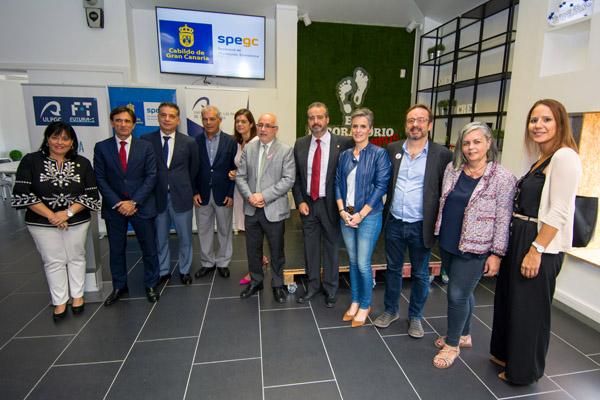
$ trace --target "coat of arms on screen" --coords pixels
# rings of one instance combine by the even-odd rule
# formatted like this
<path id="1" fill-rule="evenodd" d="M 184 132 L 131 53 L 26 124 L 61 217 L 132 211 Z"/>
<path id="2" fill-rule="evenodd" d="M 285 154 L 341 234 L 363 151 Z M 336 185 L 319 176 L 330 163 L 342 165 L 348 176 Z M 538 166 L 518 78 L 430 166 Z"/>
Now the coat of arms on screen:
<path id="1" fill-rule="evenodd" d="M 189 47 L 193 46 L 194 42 L 194 29 L 190 27 L 189 28 L 187 24 L 179 28 L 179 41 L 181 45 L 185 47 Z"/>

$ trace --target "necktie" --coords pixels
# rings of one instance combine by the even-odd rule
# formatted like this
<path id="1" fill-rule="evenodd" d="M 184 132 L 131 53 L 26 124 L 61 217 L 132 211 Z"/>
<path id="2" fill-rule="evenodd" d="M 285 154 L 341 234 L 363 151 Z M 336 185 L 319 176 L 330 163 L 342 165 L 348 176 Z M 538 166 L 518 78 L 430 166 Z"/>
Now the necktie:
<path id="1" fill-rule="evenodd" d="M 169 165 L 168 163 L 169 147 L 169 142 L 170 136 L 165 136 L 167 135 L 163 136 L 164 141 L 163 148 L 163 157 L 165 164 L 168 168 Z"/>
<path id="2" fill-rule="evenodd" d="M 262 177 L 267 159 L 268 147 L 266 144 L 263 144 L 262 147 L 263 148 L 263 152 L 260 160 L 259 171 L 257 181 L 257 185 L 256 189 L 257 191 L 261 189 L 260 185 L 260 181 Z"/>
<path id="3" fill-rule="evenodd" d="M 127 143 L 126 141 L 122 140 L 120 143 L 119 156 L 122 168 L 125 173 L 127 169 L 127 155 L 125 147 Z"/>
<path id="4" fill-rule="evenodd" d="M 310 195 L 312 200 L 315 201 L 319 198 L 320 176 L 321 160 L 321 154 L 320 139 L 316 139 L 317 146 L 314 153 L 312 165 L 311 181 L 310 190 Z"/>

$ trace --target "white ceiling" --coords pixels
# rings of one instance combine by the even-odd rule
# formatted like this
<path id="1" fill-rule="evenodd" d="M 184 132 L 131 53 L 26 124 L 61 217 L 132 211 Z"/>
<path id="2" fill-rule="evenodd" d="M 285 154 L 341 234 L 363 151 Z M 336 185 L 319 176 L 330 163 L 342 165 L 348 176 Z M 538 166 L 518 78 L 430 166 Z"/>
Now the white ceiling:
<path id="1" fill-rule="evenodd" d="M 223 0 L 219 1 L 209 0 L 128 0 L 130 5 L 134 8 L 150 9 L 156 6 L 247 14 L 274 17 L 275 4 L 297 5 L 299 16 L 307 12 L 313 21 L 390 26 L 406 26 L 413 20 L 420 22 L 426 17 L 442 23 L 486 1 L 484 0 Z"/>

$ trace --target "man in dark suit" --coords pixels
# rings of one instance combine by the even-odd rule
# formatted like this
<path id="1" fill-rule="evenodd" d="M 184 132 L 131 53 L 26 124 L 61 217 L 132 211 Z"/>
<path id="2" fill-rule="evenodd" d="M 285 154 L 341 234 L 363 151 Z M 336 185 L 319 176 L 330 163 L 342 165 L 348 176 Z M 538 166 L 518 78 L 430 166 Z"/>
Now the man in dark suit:
<path id="1" fill-rule="evenodd" d="M 334 135 L 328 130 L 329 116 L 326 105 L 316 101 L 307 108 L 308 124 L 311 134 L 297 140 L 294 147 L 294 156 L 296 167 L 296 177 L 293 189 L 293 195 L 302 223 L 306 269 L 309 280 L 308 290 L 303 296 L 297 298 L 297 303 L 307 303 L 323 290 L 325 295 L 325 305 L 330 308 L 334 306 L 338 287 L 339 273 L 339 244 L 341 240 L 340 231 L 339 215 L 335 200 L 334 185 L 337 163 L 341 152 L 352 146 L 352 138 Z M 323 240 L 323 276 L 321 284 L 321 244 Z"/>
<path id="2" fill-rule="evenodd" d="M 155 287 L 157 283 L 159 270 L 155 236 L 154 219 L 156 215 L 156 205 L 154 191 L 156 183 L 156 162 L 151 144 L 143 140 L 133 139 L 132 134 L 136 119 L 135 113 L 129 108 L 122 106 L 111 110 L 110 119 L 116 136 L 97 143 L 94 150 L 94 165 L 98 187 L 102 196 L 102 217 L 105 219 L 110 250 L 110 265 L 113 283 L 113 290 L 103 304 L 108 306 L 119 300 L 122 295 L 128 292 L 127 281 L 126 250 L 128 223 L 132 224 L 143 254 L 144 274 L 144 282 L 147 297 L 150 302 L 158 301 L 159 295 Z"/>
<path id="3" fill-rule="evenodd" d="M 200 278 L 216 268 L 220 276 L 226 278 L 230 277 L 229 264 L 233 253 L 232 238 L 233 197 L 235 182 L 228 178 L 228 172 L 237 169 L 234 160 L 237 150 L 237 144 L 233 137 L 221 131 L 221 114 L 217 107 L 207 106 L 202 111 L 202 119 L 205 132 L 196 138 L 199 155 L 201 173 L 197 174 L 194 201 L 196 208 L 196 222 L 200 244 L 201 266 L 194 276 Z M 218 252 L 214 245 L 214 231 L 215 221 L 217 228 L 217 236 Z"/>
<path id="4" fill-rule="evenodd" d="M 414 338 L 422 338 L 424 334 L 422 323 L 422 312 L 429 293 L 429 261 L 434 240 L 434 226 L 438 212 L 441 187 L 444 171 L 452 156 L 451 152 L 446 148 L 429 140 L 428 134 L 433 124 L 432 112 L 426 105 L 418 104 L 408 108 L 406 119 L 406 141 L 393 143 L 387 146 L 389 156 L 393 163 L 393 177 L 390 181 L 384 214 L 387 267 L 384 303 L 386 310 L 375 319 L 374 325 L 383 329 L 399 318 L 398 305 L 402 287 L 402 273 L 404 261 L 404 253 L 407 248 L 410 256 L 412 284 L 408 315 L 409 319 L 408 335 Z"/>
<path id="5" fill-rule="evenodd" d="M 288 192 L 293 186 L 295 178 L 295 166 L 292 148 L 276 139 L 278 129 L 276 115 L 268 113 L 260 116 L 257 124 L 259 141 L 250 141 L 243 149 L 236 178 L 236 184 L 244 200 L 247 256 L 251 282 L 240 294 L 240 298 L 248 298 L 263 288 L 264 273 L 262 267 L 263 245 L 264 237 L 267 236 L 271 257 L 271 284 L 275 300 L 280 303 L 286 302 L 287 296 L 283 283 L 283 267 L 285 263 L 284 243 L 285 221 L 290 215 Z"/>
<path id="6" fill-rule="evenodd" d="M 169 239 L 171 224 L 174 223 L 179 242 L 179 252 L 178 265 L 181 284 L 188 285 L 192 283 L 192 279 L 189 273 L 192 261 L 192 233 L 193 199 L 196 176 L 198 172 L 198 152 L 196 143 L 193 138 L 176 131 L 180 121 L 180 114 L 179 107 L 173 103 L 168 102 L 159 104 L 158 119 L 160 130 L 141 136 L 152 144 L 157 162 L 157 184 L 155 189 L 157 209 L 157 215 L 155 220 L 156 236 L 160 271 L 159 284 L 169 280 L 171 276 Z"/>

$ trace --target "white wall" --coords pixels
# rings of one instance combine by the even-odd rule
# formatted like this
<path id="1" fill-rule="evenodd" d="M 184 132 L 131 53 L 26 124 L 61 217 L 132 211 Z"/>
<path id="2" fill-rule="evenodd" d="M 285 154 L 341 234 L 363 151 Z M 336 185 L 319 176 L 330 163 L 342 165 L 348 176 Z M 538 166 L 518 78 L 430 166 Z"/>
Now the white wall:
<path id="1" fill-rule="evenodd" d="M 562 102 L 570 113 L 579 112 L 600 111 L 600 53 L 598 49 L 600 45 L 600 1 L 594 3 L 594 12 L 589 20 L 561 29 L 550 29 L 546 20 L 549 2 L 545 0 L 520 1 L 517 28 L 517 39 L 515 44 L 512 79 L 508 104 L 502 163 L 520 177 L 530 164 L 523 151 L 523 139 L 526 117 L 530 107 L 537 100 L 543 98 L 553 98 Z M 600 283 L 600 267 L 574 257 L 566 256 L 557 284 L 555 298 L 589 318 L 600 323 L 600 297 L 596 294 Z M 548 75 L 548 63 L 552 64 L 551 70 L 572 69 L 574 56 L 581 56 L 578 65 L 579 70 Z M 564 46 L 556 48 L 558 37 Z M 555 52 L 549 59 L 548 55 L 549 51 Z"/>
<path id="2" fill-rule="evenodd" d="M 20 150 L 24 154 L 31 151 L 28 129 L 25 119 L 25 110 L 23 104 L 23 94 L 20 82 L 10 81 L 0 81 L 0 157 L 7 157 L 9 152 L 14 149 Z M 34 147 L 40 146 L 37 142 Z"/>
<path id="3" fill-rule="evenodd" d="M 91 29 L 87 27 L 82 1 L 72 0 L 57 0 L 45 2 L 33 0 L 4 0 L 0 17 L 0 52 L 3 56 L 0 62 L 0 69 L 19 70 L 27 71 L 30 83 L 105 85 L 116 84 L 175 87 L 180 91 L 190 85 L 203 85 L 196 76 L 159 74 L 154 10 L 131 9 L 129 3 L 121 0 L 104 0 L 105 29 Z M 248 80 L 221 78 L 208 78 L 214 84 L 209 87 L 240 87 L 248 89 L 252 109 L 255 114 L 273 112 L 279 117 L 280 139 L 291 145 L 295 140 L 296 112 L 297 6 L 277 5 L 274 19 L 268 19 L 266 25 L 266 80 Z M 26 126 L 24 115 L 15 114 L 3 108 L 0 113 L 0 154 L 12 139 L 12 130 L 3 129 L 8 120 L 9 125 Z M 9 96 L 11 92 L 0 87 L 0 105 L 16 100 L 19 106 L 9 108 L 23 108 L 22 100 Z M 230 132 L 232 127 L 223 127 Z"/>

